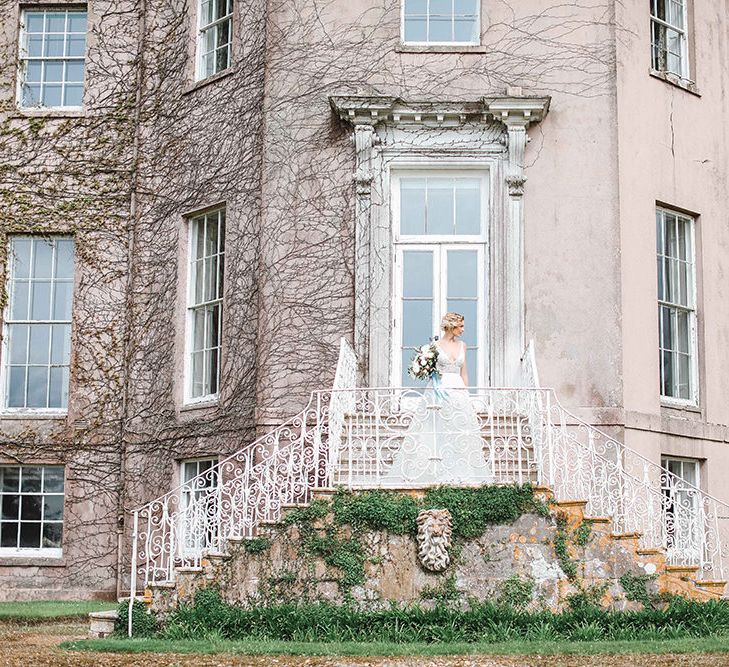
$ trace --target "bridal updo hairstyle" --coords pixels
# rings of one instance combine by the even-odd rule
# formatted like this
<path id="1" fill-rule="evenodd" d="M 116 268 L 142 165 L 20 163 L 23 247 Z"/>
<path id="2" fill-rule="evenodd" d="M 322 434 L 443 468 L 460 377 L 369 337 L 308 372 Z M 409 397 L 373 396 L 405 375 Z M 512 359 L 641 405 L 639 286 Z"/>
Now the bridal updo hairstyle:
<path id="1" fill-rule="evenodd" d="M 449 312 L 444 315 L 441 321 L 441 328 L 446 332 L 450 331 L 457 327 L 465 322 L 464 316 L 458 313 L 454 312 Z"/>

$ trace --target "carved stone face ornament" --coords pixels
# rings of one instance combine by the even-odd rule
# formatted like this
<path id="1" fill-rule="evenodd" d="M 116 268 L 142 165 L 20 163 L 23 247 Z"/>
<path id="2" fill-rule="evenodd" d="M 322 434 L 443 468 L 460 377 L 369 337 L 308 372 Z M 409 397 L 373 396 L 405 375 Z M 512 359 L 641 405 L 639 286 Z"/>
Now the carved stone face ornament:
<path id="1" fill-rule="evenodd" d="M 436 572 L 440 572 L 446 569 L 450 562 L 449 549 L 451 545 L 452 525 L 451 513 L 445 509 L 431 509 L 420 511 L 416 521 L 418 529 L 417 535 L 418 547 L 418 555 L 421 563 L 425 569 Z"/>

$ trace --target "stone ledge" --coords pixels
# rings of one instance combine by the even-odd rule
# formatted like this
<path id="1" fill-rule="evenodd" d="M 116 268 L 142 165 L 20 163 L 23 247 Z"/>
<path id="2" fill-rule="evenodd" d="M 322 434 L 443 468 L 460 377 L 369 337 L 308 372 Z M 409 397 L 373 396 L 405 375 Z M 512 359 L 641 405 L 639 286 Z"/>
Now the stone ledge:
<path id="1" fill-rule="evenodd" d="M 626 533 L 612 533 L 613 539 L 618 540 L 626 540 L 639 539 L 642 535 L 642 533 L 636 532 L 628 532 Z"/>

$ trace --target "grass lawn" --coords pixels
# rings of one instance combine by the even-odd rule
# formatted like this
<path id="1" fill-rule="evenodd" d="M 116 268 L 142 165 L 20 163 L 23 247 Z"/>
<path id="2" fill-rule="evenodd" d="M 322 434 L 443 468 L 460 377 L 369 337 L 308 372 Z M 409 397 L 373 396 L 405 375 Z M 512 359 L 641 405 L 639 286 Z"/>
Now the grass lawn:
<path id="1" fill-rule="evenodd" d="M 266 640 L 249 640 L 237 641 L 212 639 L 208 640 L 112 639 L 71 641 L 61 644 L 61 648 L 68 650 L 107 652 L 140 653 L 144 652 L 190 654 L 283 655 L 320 656 L 416 656 L 455 655 L 555 655 L 569 654 L 582 655 L 636 653 L 729 653 L 729 635 L 720 637 L 635 641 L 534 641 L 518 640 L 500 643 L 364 643 L 354 642 L 336 643 L 315 642 L 309 643 Z"/>
<path id="2" fill-rule="evenodd" d="M 36 621 L 50 619 L 83 617 L 90 612 L 115 609 L 117 605 L 113 602 L 85 601 L 24 601 L 20 602 L 0 602 L 0 621 Z"/>

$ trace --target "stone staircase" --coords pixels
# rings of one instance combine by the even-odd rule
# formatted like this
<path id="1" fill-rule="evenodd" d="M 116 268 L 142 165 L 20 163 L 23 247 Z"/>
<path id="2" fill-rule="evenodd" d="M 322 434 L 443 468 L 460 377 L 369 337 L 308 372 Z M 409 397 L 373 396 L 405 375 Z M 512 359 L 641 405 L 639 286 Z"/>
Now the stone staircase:
<path id="1" fill-rule="evenodd" d="M 700 578 L 700 568 L 696 566 L 681 566 L 668 564 L 665 551 L 660 548 L 641 548 L 639 543 L 642 534 L 636 532 L 628 533 L 614 533 L 612 517 L 602 517 L 590 516 L 585 511 L 588 501 L 578 500 L 570 500 L 554 501 L 552 491 L 543 487 L 539 491 L 545 499 L 551 499 L 558 511 L 565 517 L 568 531 L 575 532 L 584 521 L 590 523 L 593 534 L 607 546 L 612 545 L 621 551 L 626 564 L 633 562 L 647 575 L 655 575 L 658 592 L 680 595 L 691 599 L 702 600 L 719 599 L 723 597 L 727 582 L 722 580 L 709 580 Z"/>
<path id="2" fill-rule="evenodd" d="M 339 449 L 335 482 L 348 485 L 360 486 L 372 479 L 374 470 L 388 470 L 404 441 L 408 424 L 395 418 L 389 419 L 387 415 L 367 413 L 345 414 L 344 423 L 345 436 Z M 484 459 L 489 462 L 494 478 L 500 482 L 513 481 L 517 483 L 538 483 L 538 473 L 533 441 L 527 417 L 523 415 L 478 413 L 478 422 L 482 425 L 481 432 Z"/>
<path id="3" fill-rule="evenodd" d="M 722 598 L 727 582 L 701 579 L 698 567 L 668 565 L 663 549 L 641 549 L 639 533 L 614 533 L 612 518 L 586 515 L 587 500 L 555 500 L 551 489 L 534 486 L 536 496 L 551 507 L 549 518 L 527 513 L 511 525 L 485 527 L 483 537 L 462 546 L 459 566 L 452 566 L 456 583 L 466 594 L 487 599 L 496 596 L 501 582 L 511 574 L 525 574 L 534 578 L 549 606 L 556 611 L 563 608 L 567 597 L 591 586 L 604 587 L 601 604 L 615 608 L 635 608 L 636 604 L 628 600 L 618 581 L 627 573 L 646 578 L 653 594 L 670 593 L 701 601 Z M 318 558 L 307 562 L 294 544 L 299 537 L 297 526 L 288 526 L 282 521 L 265 523 L 259 526 L 257 537 L 268 538 L 272 544 L 265 555 L 248 551 L 246 538 L 228 539 L 226 553 L 207 552 L 196 567 L 176 567 L 174 582 L 157 583 L 148 587 L 144 598 L 154 612 L 164 615 L 181 603 L 190 603 L 198 589 L 214 585 L 220 588 L 224 598 L 233 603 L 247 601 L 259 594 L 261 582 L 283 572 L 302 572 L 310 564 L 316 597 L 340 602 L 342 591 L 337 587 L 337 570 Z M 367 562 L 367 583 L 353 594 L 359 600 L 394 599 L 406 603 L 418 602 L 424 588 L 443 580 L 443 576 L 427 572 L 418 564 L 411 538 L 382 534 L 367 536 L 367 543 L 375 550 Z M 568 541 L 568 556 L 577 564 L 578 578 L 572 579 L 563 571 L 555 545 L 560 523 Z M 579 546 L 574 538 L 585 525 L 589 525 L 589 536 L 584 546 Z M 331 500 L 334 489 L 320 489 L 313 494 L 315 500 Z M 284 508 L 282 519 L 291 511 L 303 505 L 290 505 Z M 490 567 L 485 554 L 499 553 Z M 422 497 L 424 489 L 401 492 Z M 300 581 L 289 581 L 291 592 L 297 591 Z M 326 526 L 323 521 L 316 526 L 324 534 Z M 345 526 L 345 535 L 351 534 Z"/>

